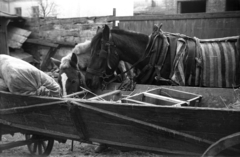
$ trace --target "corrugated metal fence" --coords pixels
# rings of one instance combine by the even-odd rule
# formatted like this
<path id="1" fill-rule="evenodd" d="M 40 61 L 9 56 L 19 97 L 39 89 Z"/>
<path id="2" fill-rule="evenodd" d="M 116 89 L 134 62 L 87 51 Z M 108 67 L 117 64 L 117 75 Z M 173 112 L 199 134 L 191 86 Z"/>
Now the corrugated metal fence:
<path id="1" fill-rule="evenodd" d="M 148 35 L 152 33 L 152 29 L 154 24 L 158 24 L 162 23 L 163 25 L 162 30 L 166 32 L 179 33 L 184 34 L 190 36 L 195 36 L 202 39 L 214 38 L 240 35 L 240 11 L 234 12 L 212 13 L 200 13 L 188 14 L 166 15 L 162 15 L 140 16 L 114 17 L 110 17 L 107 21 L 119 21 L 118 27 L 122 29 L 131 30 L 144 33 Z"/>

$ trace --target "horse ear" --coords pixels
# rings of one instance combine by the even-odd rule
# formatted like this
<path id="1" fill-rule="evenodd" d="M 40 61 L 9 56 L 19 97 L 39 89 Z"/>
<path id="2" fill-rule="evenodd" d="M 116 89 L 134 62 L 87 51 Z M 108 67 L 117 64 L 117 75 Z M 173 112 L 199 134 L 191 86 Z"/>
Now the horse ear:
<path id="1" fill-rule="evenodd" d="M 107 26 L 109 25 L 105 25 L 104 29 L 103 30 L 103 38 L 104 40 L 109 41 L 110 32 L 110 28 Z"/>
<path id="2" fill-rule="evenodd" d="M 78 63 L 77 57 L 75 53 L 72 53 L 71 61 L 70 62 L 71 66 L 76 67 L 77 67 L 77 61 Z"/>
<path id="3" fill-rule="evenodd" d="M 99 33 L 101 28 L 98 26 L 97 29 L 96 34 Z"/>
<path id="4" fill-rule="evenodd" d="M 50 60 L 51 58 L 52 63 L 58 67 L 60 67 L 61 61 L 57 59 L 51 57 Z"/>

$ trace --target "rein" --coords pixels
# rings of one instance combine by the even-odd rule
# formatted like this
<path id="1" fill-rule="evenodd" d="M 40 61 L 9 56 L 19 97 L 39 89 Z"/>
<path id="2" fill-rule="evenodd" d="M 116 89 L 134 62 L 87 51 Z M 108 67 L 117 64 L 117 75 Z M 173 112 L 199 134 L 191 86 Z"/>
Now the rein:
<path id="1" fill-rule="evenodd" d="M 99 53 L 99 57 L 105 59 L 107 59 L 107 65 L 109 69 L 112 69 L 110 63 L 110 59 L 111 47 L 113 47 L 115 52 L 116 44 L 115 46 L 114 42 L 108 41 L 102 41 L 102 45 L 101 49 Z M 93 69 L 88 67 L 87 70 L 87 72 L 92 74 L 95 75 L 96 75 L 103 79 L 103 80 L 105 84 L 108 83 L 108 84 L 116 80 L 117 78 L 115 77 L 111 80 L 107 82 L 104 79 L 110 78 L 112 75 L 107 75 L 106 72 L 106 68 L 105 68 L 101 71 Z M 103 49 L 103 47 L 107 47 L 107 51 Z M 114 53 L 117 55 L 118 55 L 118 53 Z"/>

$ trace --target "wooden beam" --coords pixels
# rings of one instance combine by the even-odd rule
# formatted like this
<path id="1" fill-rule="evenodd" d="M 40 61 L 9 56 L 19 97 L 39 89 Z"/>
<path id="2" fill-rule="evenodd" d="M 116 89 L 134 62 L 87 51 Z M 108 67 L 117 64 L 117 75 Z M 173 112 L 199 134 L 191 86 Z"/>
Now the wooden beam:
<path id="1" fill-rule="evenodd" d="M 123 103 L 132 103 L 130 102 L 134 103 L 141 104 L 148 106 L 159 106 L 154 104 L 149 103 L 136 100 L 132 99 L 125 98 L 121 100 Z"/>
<path id="2" fill-rule="evenodd" d="M 9 51 L 7 39 L 7 28 L 8 24 L 10 21 L 10 19 L 5 18 L 1 18 L 0 16 L 0 49 L 1 47 L 0 52 L 0 54 L 8 54 L 9 56 Z"/>
<path id="3" fill-rule="evenodd" d="M 0 144 L 0 152 L 3 150 L 10 149 L 16 147 L 22 146 L 30 144 L 34 142 L 35 142 L 39 141 L 37 139 L 33 140 L 34 139 L 31 139 L 27 140 L 22 140 L 20 141 L 12 142 L 5 144 Z"/>
<path id="4" fill-rule="evenodd" d="M 81 95 L 87 93 L 87 91 L 81 91 L 79 92 L 78 92 L 71 94 L 63 96 L 63 98 L 68 98 L 72 97 L 76 95 Z"/>
<path id="5" fill-rule="evenodd" d="M 215 13 L 188 13 L 184 14 L 166 15 L 154 15 L 136 16 L 129 16 L 109 17 L 107 21 L 143 21 L 161 20 L 166 20 L 183 19 L 204 19 L 221 18 L 240 18 L 240 11 L 233 11 L 233 12 Z"/>
<path id="6" fill-rule="evenodd" d="M 47 70 L 47 68 L 51 62 L 51 56 L 52 58 L 55 54 L 57 50 L 57 47 L 51 47 L 48 52 L 47 54 L 43 60 L 42 65 L 41 63 L 40 69 L 43 71 Z"/>
<path id="7" fill-rule="evenodd" d="M 189 102 L 180 100 L 178 99 L 168 97 L 160 95 L 158 95 L 150 93 L 144 92 L 144 94 L 143 92 L 144 96 L 149 97 L 156 99 L 158 99 L 171 102 L 175 103 L 188 104 L 189 106 Z"/>
<path id="8" fill-rule="evenodd" d="M 95 100 L 99 99 L 112 95 L 121 93 L 121 90 L 117 90 L 107 93 L 97 96 L 87 99 L 89 100 Z"/>
<path id="9" fill-rule="evenodd" d="M 35 44 L 43 46 L 51 47 L 56 48 L 60 45 L 56 44 L 55 44 L 45 40 L 39 39 L 27 39 L 26 42 L 31 44 Z"/>
<path id="10" fill-rule="evenodd" d="M 202 157 L 215 156 L 217 156 L 220 152 L 229 148 L 231 148 L 236 145 L 240 144 L 240 132 L 238 132 L 233 134 L 222 138 L 216 142 L 211 145 L 203 154 Z M 232 149 L 230 150 L 234 150 L 239 152 L 239 150 Z"/>

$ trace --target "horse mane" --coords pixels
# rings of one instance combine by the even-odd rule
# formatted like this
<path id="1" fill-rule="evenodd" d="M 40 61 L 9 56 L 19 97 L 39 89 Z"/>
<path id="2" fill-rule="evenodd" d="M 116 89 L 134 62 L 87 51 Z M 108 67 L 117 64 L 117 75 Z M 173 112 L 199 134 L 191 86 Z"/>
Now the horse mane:
<path id="1" fill-rule="evenodd" d="M 61 59 L 60 69 L 61 68 L 69 68 L 71 66 L 70 63 L 71 58 L 73 53 L 75 53 L 78 57 L 78 55 L 88 53 L 90 48 L 91 41 L 90 40 L 86 40 L 85 42 L 77 44 L 72 50 L 71 53 L 70 53 Z"/>
<path id="2" fill-rule="evenodd" d="M 77 55 L 87 53 L 90 48 L 91 40 L 86 40 L 85 42 L 77 44 L 73 49 L 71 53 L 75 53 Z"/>
<path id="3" fill-rule="evenodd" d="M 137 43 L 135 42 L 141 43 L 145 43 L 147 42 L 149 38 L 148 35 L 147 35 L 137 32 L 126 30 L 114 28 L 112 29 L 111 30 L 111 35 L 119 39 L 120 40 L 114 40 L 114 43 L 117 44 L 121 44 L 121 41 L 127 43 Z M 100 32 L 96 34 L 93 38 L 91 43 L 91 47 L 96 49 L 100 49 L 100 45 L 103 33 L 101 30 Z"/>
<path id="4" fill-rule="evenodd" d="M 115 35 L 128 36 L 133 38 L 131 39 L 137 40 L 139 42 L 146 42 L 144 41 L 148 40 L 148 35 L 146 35 L 142 33 L 137 32 L 129 30 L 117 29 L 112 29 L 111 32 L 114 36 L 115 33 Z"/>

